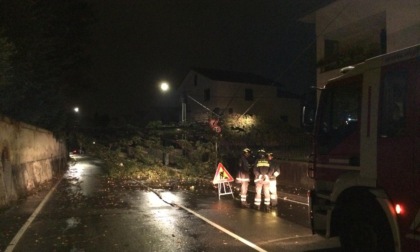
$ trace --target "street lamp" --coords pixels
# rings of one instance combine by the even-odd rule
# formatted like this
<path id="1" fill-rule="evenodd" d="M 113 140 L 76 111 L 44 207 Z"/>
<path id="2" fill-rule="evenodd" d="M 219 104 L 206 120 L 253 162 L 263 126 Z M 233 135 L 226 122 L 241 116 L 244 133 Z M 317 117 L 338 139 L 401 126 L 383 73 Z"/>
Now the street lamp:
<path id="1" fill-rule="evenodd" d="M 186 121 L 186 104 L 185 97 L 181 97 L 181 121 L 183 125 Z M 169 91 L 170 87 L 169 83 L 165 81 L 160 83 L 160 88 L 163 93 L 165 93 Z"/>
<path id="2" fill-rule="evenodd" d="M 211 110 L 207 107 L 191 96 L 189 95 L 184 91 L 183 92 L 181 96 L 181 123 L 184 124 L 186 123 L 186 114 L 187 106 L 186 102 L 187 98 L 191 100 L 209 112 L 214 115 L 218 118 L 220 117 L 220 115 Z M 169 84 L 166 82 L 161 82 L 160 87 L 161 91 L 163 92 L 167 92 L 170 88 Z"/>
<path id="3" fill-rule="evenodd" d="M 169 89 L 169 84 L 166 82 L 162 82 L 160 85 L 160 87 L 163 92 L 167 92 Z"/>
<path id="4" fill-rule="evenodd" d="M 73 110 L 75 114 L 74 119 L 75 127 L 77 127 L 80 122 L 78 121 L 80 120 L 79 115 L 80 110 L 79 107 L 74 107 Z"/>
<path id="5" fill-rule="evenodd" d="M 183 90 L 181 96 L 181 124 L 184 125 L 186 124 L 187 106 L 186 102 L 187 98 L 191 100 L 209 112 L 217 117 L 217 119 L 211 120 L 210 123 L 212 127 L 212 129 L 218 133 L 220 133 L 221 129 L 217 124 L 219 120 L 220 115 L 211 110 L 203 104 L 198 101 L 188 94 Z M 162 92 L 167 92 L 170 88 L 169 84 L 166 82 L 161 82 L 160 84 L 160 88 Z M 216 161 L 216 165 L 218 159 L 217 155 L 218 151 L 218 147 L 217 138 L 216 139 L 215 145 Z M 185 132 L 183 135 L 183 139 L 185 139 Z"/>

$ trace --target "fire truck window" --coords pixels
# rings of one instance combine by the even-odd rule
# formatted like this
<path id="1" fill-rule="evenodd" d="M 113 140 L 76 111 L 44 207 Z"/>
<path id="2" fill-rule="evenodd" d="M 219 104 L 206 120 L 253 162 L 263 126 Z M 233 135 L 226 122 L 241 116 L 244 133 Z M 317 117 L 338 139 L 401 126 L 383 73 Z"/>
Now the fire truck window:
<path id="1" fill-rule="evenodd" d="M 360 103 L 360 88 L 348 87 L 344 88 L 337 88 L 332 90 L 329 94 L 328 101 L 329 105 L 325 106 L 328 111 L 324 111 L 324 126 L 326 127 L 325 131 L 337 130 L 342 128 L 346 128 L 353 124 L 357 123 L 359 119 Z"/>
<path id="2" fill-rule="evenodd" d="M 349 125 L 353 124 L 358 121 L 359 99 L 358 95 L 353 90 L 349 88 L 349 89 L 341 89 L 336 90 L 336 96 L 334 101 L 335 105 L 334 105 L 336 113 L 334 115 L 332 119 L 332 126 L 334 130 L 339 129 L 344 127 L 348 127 Z"/>
<path id="3" fill-rule="evenodd" d="M 407 80 L 405 72 L 398 72 L 396 73 L 391 73 L 387 74 L 383 80 L 382 87 L 381 111 L 380 130 L 380 136 L 385 137 L 391 137 L 400 136 L 404 135 L 405 123 Z"/>
<path id="4" fill-rule="evenodd" d="M 347 86 L 342 86 L 326 90 L 324 94 L 324 104 L 322 104 L 321 121 L 321 129 L 319 143 L 326 148 L 325 151 L 329 150 L 338 144 L 351 134 L 357 129 L 360 116 L 361 93 L 361 89 L 360 85 L 349 85 Z"/>

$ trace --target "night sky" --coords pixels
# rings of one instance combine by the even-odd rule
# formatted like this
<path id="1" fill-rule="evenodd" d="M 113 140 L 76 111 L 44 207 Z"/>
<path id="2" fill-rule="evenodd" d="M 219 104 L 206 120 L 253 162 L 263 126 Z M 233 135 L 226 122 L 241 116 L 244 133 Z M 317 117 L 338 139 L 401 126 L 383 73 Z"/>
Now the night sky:
<path id="1" fill-rule="evenodd" d="M 92 28 L 92 79 L 96 88 L 94 92 L 96 97 L 92 98 L 94 94 L 88 92 L 80 98 L 81 106 L 90 112 L 117 114 L 129 114 L 157 104 L 162 99 L 157 86 L 160 81 L 165 80 L 175 87 L 179 85 L 192 67 L 201 67 L 254 73 L 282 83 L 286 90 L 302 94 L 315 74 L 314 59 L 310 60 L 306 56 L 311 54 L 310 50 L 306 52 L 304 57 L 300 56 L 308 45 L 313 42 L 314 34 L 310 26 L 299 23 L 298 19 L 330 1 L 326 0 L 251 0 L 191 0 L 187 1 L 165 0 L 88 0 L 93 3 L 96 22 Z M 89 103 L 83 102 L 82 99 L 89 100 Z"/>

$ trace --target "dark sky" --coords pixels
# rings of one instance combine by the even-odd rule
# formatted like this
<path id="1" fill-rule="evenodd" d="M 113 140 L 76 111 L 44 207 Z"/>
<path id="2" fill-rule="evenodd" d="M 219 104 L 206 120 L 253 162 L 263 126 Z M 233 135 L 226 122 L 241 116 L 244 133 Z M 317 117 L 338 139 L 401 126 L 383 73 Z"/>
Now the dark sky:
<path id="1" fill-rule="evenodd" d="M 110 114 L 137 111 L 159 102 L 161 94 L 157 88 L 159 82 L 165 80 L 174 86 L 178 86 L 192 67 L 203 67 L 253 73 L 281 82 L 289 90 L 301 94 L 308 80 L 307 67 L 314 63 L 304 59 L 291 66 L 312 40 L 314 36 L 308 26 L 298 22 L 299 18 L 329 1 L 323 0 L 193 0 L 186 1 L 168 0 L 88 0 L 94 4 L 94 11 L 97 21 L 92 28 L 93 36 L 92 56 L 93 64 L 93 79 L 98 88 L 99 97 L 91 100 L 90 111 L 95 110 L 101 113 L 106 111 Z M 299 76 L 304 78 L 298 80 Z"/>

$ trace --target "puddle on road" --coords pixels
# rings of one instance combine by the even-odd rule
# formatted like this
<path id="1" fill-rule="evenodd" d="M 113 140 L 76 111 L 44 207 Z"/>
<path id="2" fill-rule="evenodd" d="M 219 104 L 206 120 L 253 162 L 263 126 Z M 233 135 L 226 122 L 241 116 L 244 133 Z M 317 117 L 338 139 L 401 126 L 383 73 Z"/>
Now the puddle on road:
<path id="1" fill-rule="evenodd" d="M 73 191 L 79 190 L 84 196 L 92 196 L 96 192 L 100 182 L 100 177 L 103 173 L 103 172 L 100 166 L 93 164 L 92 160 L 87 161 L 83 160 L 79 160 L 72 164 L 69 168 L 65 176 L 75 187 Z"/>

